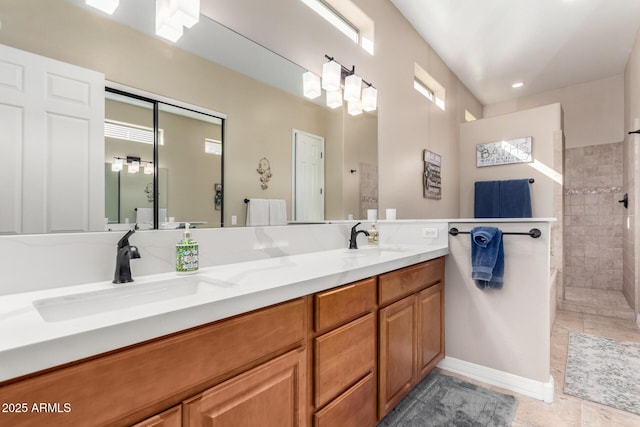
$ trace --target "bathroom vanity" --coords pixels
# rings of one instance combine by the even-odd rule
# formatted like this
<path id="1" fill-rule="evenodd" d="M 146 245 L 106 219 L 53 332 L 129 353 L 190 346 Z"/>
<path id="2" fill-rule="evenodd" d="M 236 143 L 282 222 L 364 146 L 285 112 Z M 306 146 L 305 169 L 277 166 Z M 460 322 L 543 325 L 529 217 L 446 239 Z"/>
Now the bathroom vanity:
<path id="1" fill-rule="evenodd" d="M 180 330 L 47 368 L 24 373 L 0 383 L 0 401 L 17 405 L 0 415 L 1 422 L 16 426 L 52 424 L 170 426 L 226 425 L 297 426 L 374 426 L 444 355 L 444 258 L 446 246 L 393 246 L 353 251 L 340 249 L 206 268 L 197 277 L 213 277 L 221 284 L 218 291 L 199 295 L 197 304 L 168 309 L 170 302 L 155 303 L 167 311 L 166 316 L 147 310 L 146 317 L 128 318 L 127 307 L 118 310 L 119 321 L 97 327 L 100 318 L 106 323 L 110 313 L 42 322 L 42 328 L 57 328 L 59 335 L 32 345 L 52 355 L 65 352 L 66 345 L 100 348 L 101 328 L 107 337 L 111 329 L 144 338 L 149 322 L 188 325 L 179 319 L 204 319 L 207 315 L 214 320 L 190 327 L 176 326 Z M 8 361 L 27 354 L 29 346 L 12 350 L 5 347 L 1 355 Z M 228 315 L 217 309 L 231 307 L 239 313 Z M 149 286 L 142 277 L 133 286 Z M 166 280 L 165 275 L 157 275 L 156 280 Z"/>

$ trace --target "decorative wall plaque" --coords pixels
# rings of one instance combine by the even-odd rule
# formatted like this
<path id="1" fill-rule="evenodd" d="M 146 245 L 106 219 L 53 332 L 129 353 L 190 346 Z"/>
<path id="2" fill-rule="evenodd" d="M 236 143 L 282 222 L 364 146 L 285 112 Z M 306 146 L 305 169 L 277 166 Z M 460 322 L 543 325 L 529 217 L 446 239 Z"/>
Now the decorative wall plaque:
<path id="1" fill-rule="evenodd" d="M 476 144 L 476 167 L 494 166 L 517 163 L 525 163 L 532 162 L 532 137 L 529 136 L 510 140 L 506 140 L 481 144 Z"/>
<path id="2" fill-rule="evenodd" d="M 441 156 L 435 153 L 425 149 L 423 152 L 424 168 L 423 180 L 424 194 L 424 198 L 433 199 L 441 199 Z"/>

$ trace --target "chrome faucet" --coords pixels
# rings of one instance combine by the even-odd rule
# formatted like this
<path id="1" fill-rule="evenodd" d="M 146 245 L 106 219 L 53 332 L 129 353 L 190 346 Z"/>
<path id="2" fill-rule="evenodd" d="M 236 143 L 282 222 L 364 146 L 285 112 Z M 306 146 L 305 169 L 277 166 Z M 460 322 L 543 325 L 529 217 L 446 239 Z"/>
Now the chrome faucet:
<path id="1" fill-rule="evenodd" d="M 358 249 L 357 244 L 357 238 L 358 234 L 362 233 L 366 235 L 366 236 L 370 236 L 368 232 L 364 230 L 356 230 L 357 226 L 361 224 L 359 221 L 358 223 L 354 225 L 351 229 L 351 231 L 349 243 L 349 249 Z"/>
<path id="2" fill-rule="evenodd" d="M 141 257 L 137 247 L 129 244 L 128 238 L 138 229 L 137 223 L 134 228 L 128 231 L 118 242 L 117 247 L 116 266 L 114 276 L 112 283 L 127 283 L 133 281 L 130 268 L 130 259 L 137 259 Z"/>

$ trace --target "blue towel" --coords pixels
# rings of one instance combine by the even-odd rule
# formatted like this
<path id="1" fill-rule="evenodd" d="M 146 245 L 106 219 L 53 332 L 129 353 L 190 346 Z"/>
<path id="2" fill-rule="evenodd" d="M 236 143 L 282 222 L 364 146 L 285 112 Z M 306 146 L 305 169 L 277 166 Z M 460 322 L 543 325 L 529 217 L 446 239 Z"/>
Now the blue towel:
<path id="1" fill-rule="evenodd" d="M 528 179 L 519 179 L 515 180 L 495 181 L 481 181 L 475 183 L 474 204 L 474 218 L 532 218 L 532 212 L 530 190 L 530 185 Z"/>
<path id="2" fill-rule="evenodd" d="M 476 227 L 471 230 L 471 251 L 472 277 L 479 289 L 501 289 L 503 285 L 504 271 L 504 253 L 502 239 L 502 231 L 495 227 Z"/>
<path id="3" fill-rule="evenodd" d="M 483 181 L 475 183 L 474 204 L 474 218 L 499 218 L 500 216 L 499 206 L 500 198 L 500 181 Z"/>
<path id="4" fill-rule="evenodd" d="M 515 180 L 506 180 L 500 182 L 499 210 L 500 218 L 532 218 L 532 212 L 530 190 L 530 184 L 528 179 L 519 179 Z"/>

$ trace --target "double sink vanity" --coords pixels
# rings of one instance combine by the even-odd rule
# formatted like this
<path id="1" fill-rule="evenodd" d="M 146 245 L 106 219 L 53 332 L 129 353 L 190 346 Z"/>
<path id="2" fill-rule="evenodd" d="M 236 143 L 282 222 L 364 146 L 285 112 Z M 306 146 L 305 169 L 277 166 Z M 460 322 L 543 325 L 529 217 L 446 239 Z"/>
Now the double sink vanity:
<path id="1" fill-rule="evenodd" d="M 444 256 L 449 252 L 445 244 L 389 244 L 352 250 L 340 248 L 231 263 L 204 268 L 196 275 L 184 276 L 166 273 L 138 276 L 133 283 L 116 285 L 107 281 L 0 296 L 2 303 L 0 334 L 4 337 L 0 346 L 0 402 L 23 404 L 22 410 L 0 413 L 0 423 L 14 426 L 51 424 L 82 425 L 198 426 L 203 425 L 320 426 L 375 426 L 444 356 Z M 43 404 L 50 410 L 35 411 L 33 405 Z"/>

